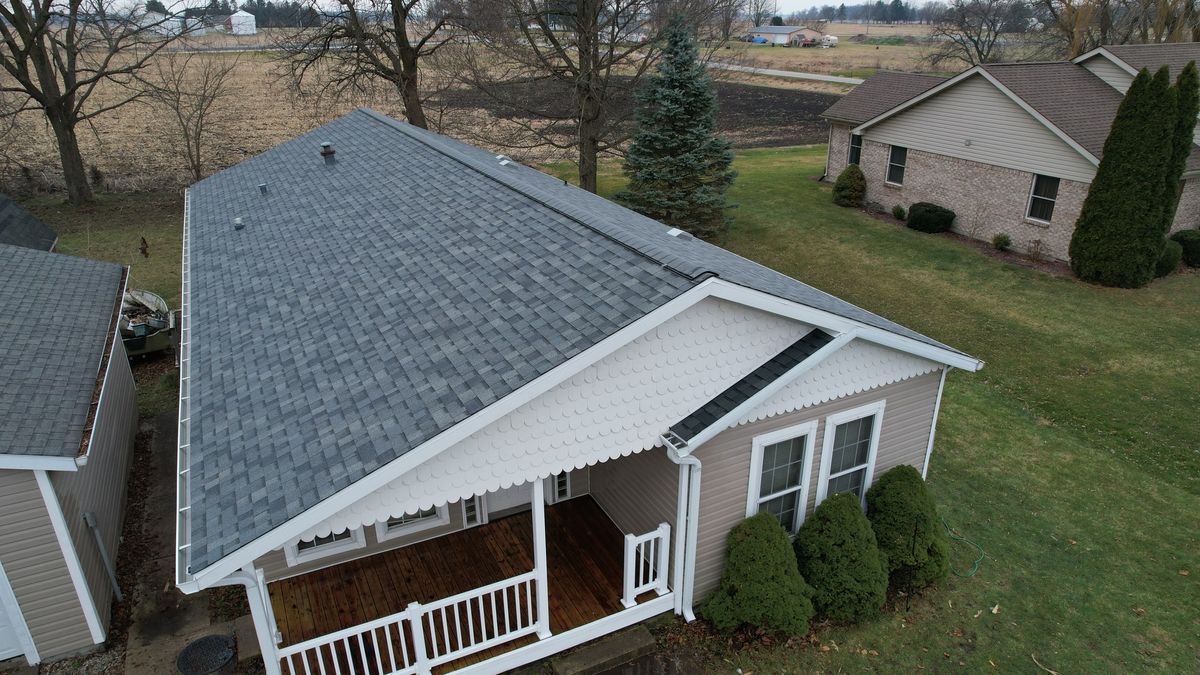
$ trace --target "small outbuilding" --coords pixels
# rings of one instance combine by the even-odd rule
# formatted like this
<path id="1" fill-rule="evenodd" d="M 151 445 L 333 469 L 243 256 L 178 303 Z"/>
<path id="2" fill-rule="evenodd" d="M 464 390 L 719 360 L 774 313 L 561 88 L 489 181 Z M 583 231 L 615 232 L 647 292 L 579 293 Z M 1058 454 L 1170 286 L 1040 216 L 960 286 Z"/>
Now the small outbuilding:
<path id="1" fill-rule="evenodd" d="M 767 39 L 768 43 L 779 45 L 793 45 L 814 44 L 822 38 L 822 32 L 811 28 L 799 26 L 757 26 L 748 33 L 752 37 L 761 37 Z"/>
<path id="2" fill-rule="evenodd" d="M 256 24 L 256 19 L 254 15 L 244 10 L 240 10 L 229 16 L 225 26 L 230 33 L 234 35 L 256 35 L 257 31 Z"/>

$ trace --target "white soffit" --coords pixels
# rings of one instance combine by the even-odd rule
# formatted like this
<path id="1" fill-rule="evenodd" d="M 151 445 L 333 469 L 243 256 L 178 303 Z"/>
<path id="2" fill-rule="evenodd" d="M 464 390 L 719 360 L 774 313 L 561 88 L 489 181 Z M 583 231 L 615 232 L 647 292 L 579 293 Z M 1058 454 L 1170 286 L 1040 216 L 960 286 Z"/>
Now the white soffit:
<path id="1" fill-rule="evenodd" d="M 942 368 L 942 364 L 858 339 L 834 353 L 738 421 L 735 426 L 790 412 L 936 371 Z"/>
<path id="2" fill-rule="evenodd" d="M 322 536 L 479 494 L 649 449 L 659 443 L 659 434 L 810 331 L 812 326 L 731 302 L 711 298 L 702 301 L 519 408 L 304 533 L 300 539 Z"/>

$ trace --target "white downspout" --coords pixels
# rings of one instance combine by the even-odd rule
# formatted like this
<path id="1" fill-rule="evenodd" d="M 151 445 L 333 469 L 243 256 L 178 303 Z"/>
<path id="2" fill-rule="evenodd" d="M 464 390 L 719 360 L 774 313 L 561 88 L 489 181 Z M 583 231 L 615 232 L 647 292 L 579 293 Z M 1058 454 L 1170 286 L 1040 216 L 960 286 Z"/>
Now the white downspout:
<path id="1" fill-rule="evenodd" d="M 252 567 L 232 574 L 217 582 L 214 586 L 243 585 L 246 591 L 252 618 L 263 659 L 266 675 L 281 675 L 280 667 L 275 644 L 275 628 L 271 623 L 266 606 L 269 599 L 263 597 L 259 587 L 257 574 Z"/>
<path id="2" fill-rule="evenodd" d="M 696 619 L 693 608 L 694 592 L 694 580 L 697 549 L 700 483 L 702 466 L 699 459 L 690 455 L 680 455 L 672 449 L 668 447 L 668 457 L 674 462 L 690 469 L 690 484 L 688 490 L 687 528 L 684 550 L 685 554 L 681 606 L 685 620 L 691 622 Z"/>
<path id="3" fill-rule="evenodd" d="M 926 479 L 935 439 L 936 428 L 941 406 L 942 396 L 947 375 L 951 367 L 945 366 L 942 371 L 935 404 L 924 462 L 921 474 L 923 479 Z"/>
<path id="4" fill-rule="evenodd" d="M 688 489 L 690 466 L 676 460 L 669 449 L 668 454 L 669 458 L 679 464 L 679 476 L 677 496 L 677 515 L 675 527 L 672 586 L 674 603 L 674 614 L 683 615 L 683 587 L 684 561 L 686 546 L 686 528 L 688 520 Z"/>

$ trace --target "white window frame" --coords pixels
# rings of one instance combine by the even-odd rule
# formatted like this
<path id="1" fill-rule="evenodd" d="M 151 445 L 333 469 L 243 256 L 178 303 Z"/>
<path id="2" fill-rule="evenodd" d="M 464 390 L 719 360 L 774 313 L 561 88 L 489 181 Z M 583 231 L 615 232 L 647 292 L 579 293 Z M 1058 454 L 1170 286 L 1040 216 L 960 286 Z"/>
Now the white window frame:
<path id="1" fill-rule="evenodd" d="M 564 471 L 556 474 L 552 474 L 547 478 L 546 485 L 547 503 L 553 504 L 569 500 L 575 496 L 573 492 L 572 471 Z M 559 478 L 564 478 L 566 482 L 566 495 L 561 498 L 558 494 L 558 486 L 557 482 Z"/>
<path id="2" fill-rule="evenodd" d="M 486 499 L 486 495 L 475 495 L 473 497 L 461 500 L 460 505 L 462 512 L 464 529 L 474 527 L 488 523 L 488 511 Z M 476 501 L 476 523 L 469 523 L 467 512 L 467 504 L 472 501 Z"/>
<path id="3" fill-rule="evenodd" d="M 865 465 L 865 471 L 861 499 L 864 509 L 866 502 L 866 494 L 872 482 L 879 445 L 886 400 L 881 400 L 831 415 L 825 418 L 825 425 L 819 479 L 817 489 L 816 504 L 820 504 L 826 498 L 830 479 L 858 470 Z M 871 441 L 866 464 L 847 469 L 831 476 L 830 473 L 833 447 L 837 426 L 866 417 L 874 415 Z"/>
<path id="4" fill-rule="evenodd" d="M 847 155 L 847 164 L 854 164 L 861 165 L 861 158 L 863 147 L 863 136 L 860 134 L 850 133 Z M 854 142 L 857 137 L 858 141 L 858 146 L 859 156 L 858 161 L 850 161 L 855 147 Z"/>
<path id="5" fill-rule="evenodd" d="M 793 535 L 805 520 L 806 515 L 818 423 L 814 420 L 753 437 L 752 450 L 746 506 L 746 517 L 758 514 L 760 503 L 777 498 L 790 492 L 800 491 L 800 503 L 798 509 L 798 517 L 793 530 L 788 533 Z M 806 438 L 802 468 L 802 480 L 800 486 L 760 498 L 762 461 L 765 447 L 802 436 Z"/>
<path id="6" fill-rule="evenodd" d="M 1031 183 L 1027 200 L 1025 216 L 1027 220 L 1043 224 L 1050 224 L 1051 220 L 1041 219 L 1031 215 L 1034 196 L 1037 180 L 1040 177 L 1051 179 L 1055 179 L 1059 181 L 1058 188 L 1054 199 L 1050 199 L 1043 197 L 1036 197 L 1039 199 L 1052 202 L 1051 213 L 1051 219 L 1053 218 L 1053 213 L 1057 206 L 1057 196 L 1058 192 L 1061 188 L 1062 179 L 1057 177 L 1044 174 L 1034 174 Z"/>
<path id="7" fill-rule="evenodd" d="M 286 561 L 289 567 L 328 557 L 349 551 L 365 548 L 366 544 L 363 527 L 350 528 L 351 538 L 337 541 L 301 551 L 298 547 L 298 540 L 284 547 Z"/>
<path id="8" fill-rule="evenodd" d="M 380 542 L 406 536 L 423 531 L 450 524 L 449 508 L 445 505 L 435 507 L 436 515 L 417 520 L 394 527 L 390 527 L 387 520 L 375 522 L 376 539 Z"/>
<path id="9" fill-rule="evenodd" d="M 907 152 L 909 148 L 906 146 L 889 145 L 889 151 L 886 159 L 885 172 L 884 176 L 885 180 L 885 184 L 898 187 L 902 187 L 907 173 Z M 899 147 L 905 149 L 905 157 L 904 164 L 894 164 L 892 160 L 894 149 Z M 892 166 L 902 167 L 904 176 L 899 183 L 890 180 L 891 170 Z"/>

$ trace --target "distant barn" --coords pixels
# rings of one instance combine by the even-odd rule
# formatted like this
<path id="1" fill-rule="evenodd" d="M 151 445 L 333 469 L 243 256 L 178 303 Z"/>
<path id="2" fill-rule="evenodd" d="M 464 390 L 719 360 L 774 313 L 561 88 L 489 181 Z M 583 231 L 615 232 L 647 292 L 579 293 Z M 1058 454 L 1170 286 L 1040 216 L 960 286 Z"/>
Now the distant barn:
<path id="1" fill-rule="evenodd" d="M 243 10 L 240 10 L 229 16 L 225 24 L 228 31 L 234 35 L 255 35 L 257 32 L 256 23 L 256 19 L 254 15 Z"/>

